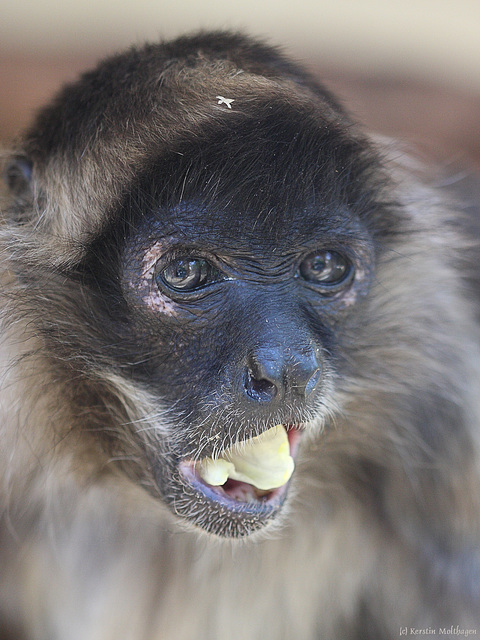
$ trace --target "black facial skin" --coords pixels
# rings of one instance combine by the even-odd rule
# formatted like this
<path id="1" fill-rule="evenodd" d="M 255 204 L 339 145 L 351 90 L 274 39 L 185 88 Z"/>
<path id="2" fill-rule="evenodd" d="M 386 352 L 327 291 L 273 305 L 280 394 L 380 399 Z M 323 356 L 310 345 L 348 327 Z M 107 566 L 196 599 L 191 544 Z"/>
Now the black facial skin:
<path id="1" fill-rule="evenodd" d="M 153 356 L 145 383 L 169 405 L 176 407 L 178 430 L 182 435 L 169 446 L 170 467 L 154 462 L 161 491 L 175 507 L 175 511 L 188 514 L 200 497 L 201 483 L 187 484 L 177 469 L 182 460 L 210 456 L 218 439 L 229 444 L 247 439 L 279 423 L 299 428 L 322 414 L 321 404 L 328 403 L 341 327 L 367 289 L 372 257 L 372 243 L 358 221 L 345 216 L 344 228 L 327 232 L 321 229 L 325 222 L 317 210 L 303 210 L 302 215 L 307 230 L 316 225 L 320 231 L 314 236 L 304 233 L 295 216 L 285 218 L 281 229 L 277 227 L 274 243 L 264 230 L 250 231 L 251 243 L 238 242 L 238 238 L 249 238 L 248 229 L 253 229 L 257 215 L 210 212 L 194 203 L 161 211 L 127 242 L 123 287 L 140 341 L 145 339 Z M 209 511 L 228 512 L 237 535 L 267 523 L 281 507 L 286 493 L 255 503 L 223 503 L 206 489 L 201 496 Z M 231 220 L 239 216 L 245 229 L 231 233 Z M 173 230 L 180 218 L 186 232 L 174 235 Z M 210 514 L 204 519 L 218 528 L 218 519 Z M 164 368 L 173 374 L 168 380 L 161 374 Z"/>

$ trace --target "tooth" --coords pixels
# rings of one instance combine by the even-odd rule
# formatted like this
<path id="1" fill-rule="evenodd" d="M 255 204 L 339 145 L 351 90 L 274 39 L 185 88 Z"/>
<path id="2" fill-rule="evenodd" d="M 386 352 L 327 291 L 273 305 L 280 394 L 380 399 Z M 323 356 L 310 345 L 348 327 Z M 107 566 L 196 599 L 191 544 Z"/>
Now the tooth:
<path id="1" fill-rule="evenodd" d="M 225 450 L 220 458 L 215 459 L 209 458 L 202 459 L 198 465 L 199 473 L 203 480 L 209 484 L 215 486 L 223 485 L 230 478 L 248 483 L 262 490 L 270 490 L 281 486 L 287 482 L 293 473 L 294 462 L 290 454 L 288 438 L 284 426 L 280 424 L 257 436 Z"/>

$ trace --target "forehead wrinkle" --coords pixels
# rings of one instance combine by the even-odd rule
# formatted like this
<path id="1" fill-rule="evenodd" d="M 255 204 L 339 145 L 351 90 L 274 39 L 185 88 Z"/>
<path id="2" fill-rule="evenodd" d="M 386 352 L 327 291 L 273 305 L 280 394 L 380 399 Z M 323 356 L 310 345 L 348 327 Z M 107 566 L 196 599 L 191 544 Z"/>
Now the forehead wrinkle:
<path id="1" fill-rule="evenodd" d="M 311 208 L 293 212 L 288 216 L 279 216 L 274 234 L 260 225 L 254 226 L 252 222 L 256 216 L 256 212 L 247 215 L 242 212 L 209 209 L 198 203 L 183 203 L 174 207 L 159 209 L 154 224 L 147 222 L 147 227 L 152 238 L 168 238 L 169 248 L 182 247 L 206 251 L 228 261 L 228 257 L 241 260 L 254 256 L 280 261 L 300 252 L 308 251 L 325 244 L 341 244 L 353 237 L 358 241 L 363 237 L 367 239 L 367 233 L 359 219 L 342 209 L 335 212 L 321 211 Z"/>

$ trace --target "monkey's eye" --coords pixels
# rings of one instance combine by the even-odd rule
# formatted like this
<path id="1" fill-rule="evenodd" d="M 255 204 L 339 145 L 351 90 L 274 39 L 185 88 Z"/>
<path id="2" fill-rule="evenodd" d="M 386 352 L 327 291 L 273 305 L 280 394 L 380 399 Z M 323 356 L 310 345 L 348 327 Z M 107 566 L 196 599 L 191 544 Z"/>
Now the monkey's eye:
<path id="1" fill-rule="evenodd" d="M 344 286 L 350 282 L 353 275 L 353 267 L 350 261 L 340 253 L 332 250 L 323 250 L 308 255 L 301 263 L 299 269 L 300 276 L 309 283 L 321 286 L 328 290 L 335 290 L 337 287 Z"/>
<path id="2" fill-rule="evenodd" d="M 172 261 L 162 270 L 155 275 L 156 284 L 162 288 L 165 286 L 174 291 L 187 293 L 195 291 L 211 283 L 221 279 L 218 271 L 206 260 L 199 258 L 181 257 Z"/>

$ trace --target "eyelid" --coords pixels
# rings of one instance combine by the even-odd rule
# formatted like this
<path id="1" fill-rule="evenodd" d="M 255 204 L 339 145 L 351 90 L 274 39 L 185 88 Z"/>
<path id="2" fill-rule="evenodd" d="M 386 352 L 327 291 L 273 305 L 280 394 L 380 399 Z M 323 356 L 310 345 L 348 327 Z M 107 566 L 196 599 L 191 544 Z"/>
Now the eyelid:
<path id="1" fill-rule="evenodd" d="M 156 271 L 161 268 L 165 268 L 170 264 L 180 259 L 195 259 L 204 260 L 210 264 L 216 269 L 221 272 L 223 272 L 222 263 L 216 255 L 197 247 L 187 246 L 183 246 L 171 246 L 158 256 L 154 266 Z"/>

